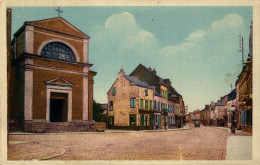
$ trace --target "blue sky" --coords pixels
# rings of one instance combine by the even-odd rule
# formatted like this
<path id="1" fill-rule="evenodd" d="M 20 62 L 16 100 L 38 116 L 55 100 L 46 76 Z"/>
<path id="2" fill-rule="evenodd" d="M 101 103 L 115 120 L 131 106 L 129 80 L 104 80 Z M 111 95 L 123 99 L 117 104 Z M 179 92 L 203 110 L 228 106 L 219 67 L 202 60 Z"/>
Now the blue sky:
<path id="1" fill-rule="evenodd" d="M 107 92 L 115 80 L 119 71 L 122 66 L 128 75 L 141 63 L 148 67 L 155 68 L 159 76 L 163 78 L 170 78 L 173 85 L 179 93 L 183 95 L 185 104 L 189 106 L 189 111 L 202 108 L 211 101 L 217 101 L 219 97 L 229 93 L 231 91 L 230 84 L 234 84 L 241 69 L 241 54 L 237 51 L 239 47 L 239 34 L 244 37 L 245 52 L 246 58 L 248 53 L 248 41 L 252 16 L 252 7 L 60 7 L 63 11 L 62 16 L 72 24 L 91 37 L 89 51 L 89 61 L 95 65 L 91 68 L 99 73 L 95 76 L 94 92 L 94 97 L 96 101 L 102 103 L 107 102 Z M 54 7 L 13 7 L 13 17 L 12 32 L 17 31 L 24 21 L 28 21 L 48 18 L 58 16 Z"/>

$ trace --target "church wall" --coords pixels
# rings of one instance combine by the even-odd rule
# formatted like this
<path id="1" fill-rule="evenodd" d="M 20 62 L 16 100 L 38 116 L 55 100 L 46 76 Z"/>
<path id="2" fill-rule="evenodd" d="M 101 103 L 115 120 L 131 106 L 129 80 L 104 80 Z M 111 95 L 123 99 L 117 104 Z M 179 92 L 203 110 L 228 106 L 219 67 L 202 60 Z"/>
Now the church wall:
<path id="1" fill-rule="evenodd" d="M 17 73 L 16 72 L 15 91 L 15 113 L 14 115 L 17 122 L 22 122 L 22 121 L 24 118 L 24 86 L 25 78 L 24 80 L 25 75 L 24 74 L 24 70 Z"/>
<path id="2" fill-rule="evenodd" d="M 21 54 L 25 52 L 25 35 L 24 34 L 15 42 L 17 42 L 16 45 L 16 57 L 18 58 Z"/>
<path id="3" fill-rule="evenodd" d="M 56 39 L 64 41 L 70 44 L 77 52 L 80 59 L 79 63 L 80 62 L 83 62 L 83 39 L 77 38 L 79 37 L 69 36 L 64 34 L 51 31 L 44 29 L 42 29 L 35 27 L 34 38 L 35 36 L 34 45 L 34 54 L 37 54 L 40 47 L 43 42 L 50 40 Z M 42 34 L 44 33 L 48 33 L 50 35 Z M 62 27 L 56 27 L 59 28 L 64 28 Z"/>
<path id="4" fill-rule="evenodd" d="M 88 93 L 88 103 L 89 101 L 88 112 L 89 120 L 93 120 L 93 96 L 94 98 L 93 93 L 93 87 L 94 79 L 93 81 L 93 76 L 90 72 L 88 79 L 89 80 L 88 83 L 89 86 L 87 87 L 89 88 Z"/>
<path id="5" fill-rule="evenodd" d="M 82 82 L 82 75 L 78 74 L 73 74 L 55 71 L 38 69 L 34 69 L 33 72 L 34 83 L 33 92 L 33 119 L 45 119 L 46 117 L 46 85 L 44 82 L 60 77 L 75 85 L 72 88 L 72 120 L 82 120 L 82 112 L 83 114 L 82 108 L 83 110 L 82 103 L 82 87 L 83 89 Z"/>
<path id="6" fill-rule="evenodd" d="M 33 60 L 33 64 L 35 65 L 48 67 L 49 68 L 53 68 L 53 67 L 61 69 L 70 70 L 78 72 L 82 72 L 83 70 L 81 65 L 75 65 L 60 61 L 56 60 L 52 60 L 44 59 L 34 58 Z"/>

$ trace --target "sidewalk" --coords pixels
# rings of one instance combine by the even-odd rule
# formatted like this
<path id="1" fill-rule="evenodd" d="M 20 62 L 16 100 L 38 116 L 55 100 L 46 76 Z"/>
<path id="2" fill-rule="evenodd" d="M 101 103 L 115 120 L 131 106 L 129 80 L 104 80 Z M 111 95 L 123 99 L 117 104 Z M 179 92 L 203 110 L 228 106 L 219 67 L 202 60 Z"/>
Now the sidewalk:
<path id="1" fill-rule="evenodd" d="M 230 136 L 228 137 L 227 146 L 227 151 L 226 160 L 252 160 L 252 136 Z"/>

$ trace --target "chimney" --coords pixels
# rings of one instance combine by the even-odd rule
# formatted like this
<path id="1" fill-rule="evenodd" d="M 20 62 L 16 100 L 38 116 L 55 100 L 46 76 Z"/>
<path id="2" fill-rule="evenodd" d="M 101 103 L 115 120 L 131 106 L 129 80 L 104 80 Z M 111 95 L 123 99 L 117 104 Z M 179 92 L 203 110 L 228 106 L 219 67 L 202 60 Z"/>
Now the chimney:
<path id="1" fill-rule="evenodd" d="M 151 71 L 152 71 L 151 67 L 149 65 L 148 70 Z"/>
<path id="2" fill-rule="evenodd" d="M 171 82 L 170 79 L 164 79 L 164 80 L 168 86 L 171 86 Z"/>
<path id="3" fill-rule="evenodd" d="M 156 73 L 156 71 L 154 67 L 152 71 L 155 75 Z"/>
<path id="4" fill-rule="evenodd" d="M 118 78 L 123 77 L 121 76 L 125 75 L 125 73 L 123 69 L 124 68 L 120 69 L 120 72 L 118 72 Z"/>

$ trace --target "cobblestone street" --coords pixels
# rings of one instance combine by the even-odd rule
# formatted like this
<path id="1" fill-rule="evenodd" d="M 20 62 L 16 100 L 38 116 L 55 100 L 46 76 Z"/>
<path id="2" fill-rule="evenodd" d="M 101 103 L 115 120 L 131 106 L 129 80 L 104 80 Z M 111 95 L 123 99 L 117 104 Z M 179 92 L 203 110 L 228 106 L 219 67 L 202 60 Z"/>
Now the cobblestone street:
<path id="1" fill-rule="evenodd" d="M 170 131 L 172 130 L 155 132 L 143 131 L 114 132 L 100 133 L 79 133 L 31 134 L 17 135 L 13 134 L 9 136 L 8 159 L 13 160 L 44 159 L 59 160 L 143 160 L 194 160 L 220 160 L 225 159 L 226 155 L 227 138 L 231 135 L 227 130 L 210 127 L 201 126 L 200 128 L 195 128 L 190 124 L 190 129 L 178 131 Z"/>

